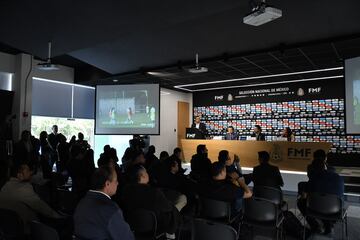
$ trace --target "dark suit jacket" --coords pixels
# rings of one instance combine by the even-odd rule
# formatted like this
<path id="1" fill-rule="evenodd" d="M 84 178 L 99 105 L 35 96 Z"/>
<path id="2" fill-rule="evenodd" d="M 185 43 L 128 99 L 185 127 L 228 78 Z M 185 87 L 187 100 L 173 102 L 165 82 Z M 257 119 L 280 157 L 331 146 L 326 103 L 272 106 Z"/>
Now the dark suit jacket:
<path id="1" fill-rule="evenodd" d="M 256 137 L 256 141 L 265 141 L 265 134 L 261 133 L 257 135 L 254 133 L 250 136 L 252 137 Z"/>
<path id="2" fill-rule="evenodd" d="M 129 225 L 125 221 L 121 210 L 116 203 L 103 194 L 89 191 L 85 197 L 79 202 L 74 215 L 74 234 L 80 238 L 101 240 L 105 239 L 120 240 L 133 240 L 135 239 Z"/>
<path id="3" fill-rule="evenodd" d="M 268 164 L 262 164 L 255 167 L 254 166 L 253 173 L 253 180 L 254 186 L 258 185 L 259 186 L 265 186 L 279 188 L 283 186 L 283 180 L 278 167 Z"/>
<path id="4" fill-rule="evenodd" d="M 202 154 L 196 154 L 192 156 L 191 163 L 191 175 L 199 180 L 202 179 L 206 179 L 210 178 L 211 174 L 211 163 L 210 159 L 206 156 Z"/>
<path id="5" fill-rule="evenodd" d="M 195 132 L 196 130 L 195 134 L 196 132 L 196 137 L 194 138 L 199 139 L 205 139 L 205 138 L 207 134 L 206 125 L 204 123 L 200 123 L 199 125 L 199 129 L 196 128 L 196 124 L 194 122 L 191 127 L 191 128 L 196 129 Z"/>
<path id="6" fill-rule="evenodd" d="M 225 139 L 226 140 L 238 140 L 238 134 L 236 133 L 231 133 L 233 134 L 227 133 L 226 132 Z"/>

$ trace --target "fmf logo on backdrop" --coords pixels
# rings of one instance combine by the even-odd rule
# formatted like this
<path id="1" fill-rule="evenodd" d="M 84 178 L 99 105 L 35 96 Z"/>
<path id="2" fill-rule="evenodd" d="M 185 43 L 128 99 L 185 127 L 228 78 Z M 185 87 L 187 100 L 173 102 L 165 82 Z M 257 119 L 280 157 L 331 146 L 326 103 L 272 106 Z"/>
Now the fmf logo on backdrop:
<path id="1" fill-rule="evenodd" d="M 310 88 L 308 89 L 308 93 L 320 93 L 321 91 L 321 87 L 316 87 L 318 88 Z"/>
<path id="2" fill-rule="evenodd" d="M 214 97 L 215 101 L 220 101 L 224 99 L 224 96 L 222 95 L 218 96 L 216 96 Z"/>

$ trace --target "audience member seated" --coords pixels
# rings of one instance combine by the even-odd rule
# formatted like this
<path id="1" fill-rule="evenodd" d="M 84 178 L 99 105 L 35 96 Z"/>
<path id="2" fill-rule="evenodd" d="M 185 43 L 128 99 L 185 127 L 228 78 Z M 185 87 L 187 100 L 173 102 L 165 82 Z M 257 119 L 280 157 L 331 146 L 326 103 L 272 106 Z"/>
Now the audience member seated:
<path id="1" fill-rule="evenodd" d="M 241 178 L 246 181 L 244 182 L 247 184 L 251 183 L 252 174 L 248 174 L 242 175 L 242 170 L 240 164 L 240 160 L 238 156 L 236 155 L 235 154 L 233 159 L 231 158 L 228 151 L 226 150 L 222 150 L 221 152 L 220 150 L 218 157 L 218 161 L 222 163 L 226 166 L 227 178 L 235 184 L 238 185 L 237 181 L 233 181 L 236 179 Z"/>
<path id="2" fill-rule="evenodd" d="M 160 163 L 159 159 L 155 156 L 155 152 L 156 152 L 155 146 L 151 145 L 150 147 L 149 145 L 148 151 L 145 156 L 146 161 L 145 163 L 145 167 L 147 170 L 152 169 L 158 164 Z"/>
<path id="3" fill-rule="evenodd" d="M 72 179 L 72 190 L 80 199 L 87 192 L 90 187 L 90 180 L 95 167 L 93 159 L 93 154 L 94 154 L 93 150 L 86 150 L 82 148 L 78 145 L 73 145 L 71 148 L 71 158 L 68 165 L 68 170 L 70 175 Z"/>
<path id="4" fill-rule="evenodd" d="M 308 194 L 313 192 L 331 194 L 336 195 L 343 200 L 344 188 L 344 183 L 343 178 L 336 173 L 333 169 L 329 169 L 326 164 L 326 153 L 322 150 L 318 150 L 314 152 L 314 160 L 310 166 L 309 164 L 308 170 L 309 180 L 303 193 L 300 199 L 298 199 L 298 207 L 303 214 L 306 208 L 306 199 Z M 333 230 L 334 223 L 330 221 L 323 221 L 324 229 L 321 228 L 319 221 L 309 217 L 308 216 L 307 220 L 313 232 L 320 232 L 326 234 L 332 234 Z"/>
<path id="5" fill-rule="evenodd" d="M 76 140 L 75 144 L 79 145 L 80 146 L 85 149 L 89 149 L 90 147 L 90 146 L 86 140 L 84 140 L 84 136 L 83 133 L 79 132 L 78 135 L 78 140 Z"/>
<path id="6" fill-rule="evenodd" d="M 124 210 L 124 214 L 129 213 L 137 209 L 144 209 L 149 210 L 154 212 L 157 218 L 158 224 L 158 230 L 167 232 L 167 237 L 171 239 L 175 239 L 175 234 L 179 221 L 179 212 L 177 208 L 168 200 L 162 191 L 149 185 L 149 176 L 145 168 L 142 165 L 138 164 L 132 166 L 128 169 L 128 173 L 130 178 L 131 184 L 126 185 L 121 197 L 122 197 L 121 204 Z"/>
<path id="7" fill-rule="evenodd" d="M 25 232 L 29 234 L 29 223 L 34 220 L 39 221 L 39 217 L 45 217 L 58 219 L 63 218 L 59 214 L 52 209 L 43 201 L 40 198 L 34 191 L 33 187 L 30 182 L 32 173 L 29 167 L 26 163 L 19 163 L 21 164 L 14 165 L 11 170 L 11 177 L 9 181 L 3 186 L 0 192 L 0 208 L 13 210 L 17 213 L 24 222 Z"/>
<path id="8" fill-rule="evenodd" d="M 211 175 L 211 162 L 209 158 L 208 157 L 208 150 L 205 145 L 201 144 L 197 146 L 197 152 L 196 154 L 192 156 L 191 163 L 191 177 L 195 180 L 200 181 L 209 179 Z"/>
<path id="9" fill-rule="evenodd" d="M 174 160 L 178 163 L 178 167 L 179 169 L 178 174 L 183 174 L 185 173 L 185 169 L 182 168 L 182 163 L 181 156 L 182 150 L 178 147 L 173 150 L 173 154 L 169 157 L 169 159 Z"/>
<path id="10" fill-rule="evenodd" d="M 14 156 L 13 158 L 16 164 L 18 164 L 22 162 L 25 162 L 29 163 L 35 161 L 35 154 L 33 146 L 31 140 L 31 135 L 29 131 L 28 130 L 24 130 L 21 135 L 21 137 L 20 141 L 15 144 L 14 149 Z"/>
<path id="11" fill-rule="evenodd" d="M 162 162 L 168 158 L 169 158 L 169 155 L 167 151 L 162 151 L 159 156 L 160 163 L 161 162 Z"/>
<path id="12" fill-rule="evenodd" d="M 252 196 L 252 192 L 241 178 L 236 179 L 238 182 L 238 187 L 231 182 L 226 179 L 227 174 L 225 165 L 220 162 L 214 162 L 211 166 L 211 174 L 212 178 L 208 182 L 204 182 L 199 185 L 198 193 L 202 196 L 211 199 L 228 202 L 232 203 L 233 212 L 237 213 L 241 211 L 243 198 L 249 198 Z"/>
<path id="13" fill-rule="evenodd" d="M 74 232 L 75 236 L 81 239 L 96 239 L 131 240 L 135 239 L 129 226 L 125 221 L 121 210 L 116 203 L 112 201 L 110 197 L 113 196 L 116 192 L 118 182 L 117 179 L 117 175 L 114 169 L 108 166 L 103 166 L 95 171 L 91 180 L 91 190 L 87 192 L 86 196 L 79 202 L 74 215 Z"/>
<path id="14" fill-rule="evenodd" d="M 269 153 L 265 151 L 260 151 L 262 152 L 258 152 L 258 155 L 259 165 L 255 167 L 254 166 L 252 180 L 253 180 L 254 186 L 265 186 L 277 188 L 279 189 L 284 185 L 282 177 L 278 167 L 273 165 L 269 164 L 270 157 Z"/>

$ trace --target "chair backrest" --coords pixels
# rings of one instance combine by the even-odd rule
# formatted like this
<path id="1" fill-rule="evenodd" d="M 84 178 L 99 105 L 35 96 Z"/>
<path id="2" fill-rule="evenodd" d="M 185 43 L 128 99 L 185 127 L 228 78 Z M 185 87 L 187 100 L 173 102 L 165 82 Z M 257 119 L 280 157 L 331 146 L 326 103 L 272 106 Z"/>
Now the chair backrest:
<path id="1" fill-rule="evenodd" d="M 277 205 L 281 205 L 283 201 L 283 195 L 281 190 L 276 188 L 264 186 L 255 186 L 253 190 L 253 195 L 255 198 L 259 198 L 268 200 L 272 202 Z"/>
<path id="2" fill-rule="evenodd" d="M 76 195 L 72 192 L 71 191 L 58 188 L 56 191 L 57 200 L 56 198 L 57 203 L 57 207 L 59 211 L 72 215 L 73 214 L 76 207 L 77 203 Z"/>
<path id="3" fill-rule="evenodd" d="M 247 220 L 261 222 L 276 221 L 278 216 L 277 215 L 277 205 L 265 199 L 254 198 L 250 198 L 245 200 L 244 209 L 244 219 Z"/>
<path id="4" fill-rule="evenodd" d="M 136 209 L 130 213 L 126 213 L 125 218 L 126 216 L 126 221 L 129 223 L 130 227 L 135 234 L 136 235 L 142 235 L 151 236 L 155 237 L 157 232 L 157 221 L 155 213 L 151 211 L 144 209 Z"/>
<path id="5" fill-rule="evenodd" d="M 231 214 L 231 204 L 227 202 L 200 197 L 200 213 L 201 217 L 209 219 L 229 219 Z"/>
<path id="6" fill-rule="evenodd" d="M 50 240 L 48 239 L 55 240 L 59 240 L 59 238 L 58 234 L 56 230 L 42 223 L 36 221 L 32 221 L 30 225 L 31 233 L 31 239 L 42 240 Z"/>
<path id="7" fill-rule="evenodd" d="M 23 222 L 17 213 L 14 211 L 6 209 L 0 209 L 0 228 L 2 232 L 5 236 L 5 239 L 11 239 L 20 237 L 24 235 L 24 227 Z"/>
<path id="8" fill-rule="evenodd" d="M 207 220 L 201 219 L 194 219 L 192 229 L 192 240 L 220 240 L 218 239 L 225 240 L 236 240 L 237 238 L 237 234 L 235 230 L 230 226 L 224 224 L 212 222 Z"/>
<path id="9" fill-rule="evenodd" d="M 317 193 L 313 192 L 315 193 L 309 193 L 308 197 L 307 198 L 307 208 L 312 211 L 322 214 L 330 215 L 332 214 L 336 214 L 341 212 L 343 207 L 342 201 L 338 196 L 330 194 L 322 193 Z"/>

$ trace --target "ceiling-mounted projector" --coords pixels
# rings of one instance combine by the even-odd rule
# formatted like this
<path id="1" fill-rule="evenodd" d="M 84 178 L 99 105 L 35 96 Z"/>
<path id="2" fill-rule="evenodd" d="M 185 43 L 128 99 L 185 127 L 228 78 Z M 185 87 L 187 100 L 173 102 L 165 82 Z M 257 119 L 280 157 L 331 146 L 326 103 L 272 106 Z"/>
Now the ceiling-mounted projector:
<path id="1" fill-rule="evenodd" d="M 196 64 L 194 68 L 190 68 L 187 70 L 191 73 L 204 73 L 208 72 L 208 68 L 200 66 L 199 63 L 198 54 L 196 54 Z"/>
<path id="2" fill-rule="evenodd" d="M 260 4 L 253 8 L 253 11 L 249 14 L 243 18 L 243 23 L 254 26 L 259 26 L 263 24 L 267 23 L 281 17 L 282 15 L 282 10 L 269 6 L 264 2 L 266 1 L 262 1 Z"/>
<path id="3" fill-rule="evenodd" d="M 48 71 L 59 70 L 59 67 L 56 65 L 51 63 L 51 42 L 49 42 L 48 45 L 48 57 L 46 61 L 47 62 L 37 64 L 37 69 L 45 71 Z"/>

